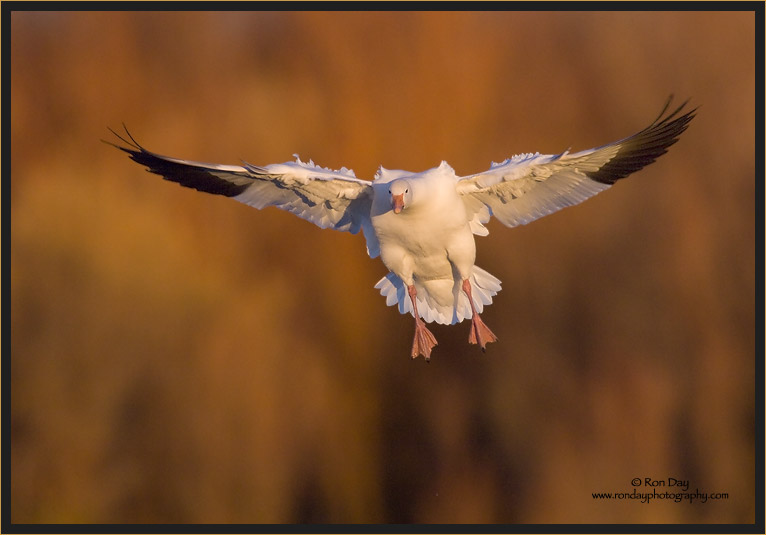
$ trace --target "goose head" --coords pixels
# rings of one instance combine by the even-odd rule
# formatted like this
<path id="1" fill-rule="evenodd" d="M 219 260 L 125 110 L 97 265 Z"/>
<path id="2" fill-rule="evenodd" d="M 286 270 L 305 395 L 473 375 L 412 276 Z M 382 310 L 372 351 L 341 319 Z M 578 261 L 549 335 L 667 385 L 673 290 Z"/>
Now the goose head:
<path id="1" fill-rule="evenodd" d="M 391 207 L 394 213 L 398 214 L 401 212 L 412 203 L 412 189 L 410 184 L 404 179 L 398 179 L 391 182 L 389 186 L 389 191 Z"/>

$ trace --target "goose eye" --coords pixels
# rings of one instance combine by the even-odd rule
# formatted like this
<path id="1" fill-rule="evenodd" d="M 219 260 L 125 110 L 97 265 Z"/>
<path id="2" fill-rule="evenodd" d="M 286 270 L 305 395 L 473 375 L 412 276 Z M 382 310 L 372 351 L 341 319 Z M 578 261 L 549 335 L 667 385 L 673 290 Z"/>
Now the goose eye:
<path id="1" fill-rule="evenodd" d="M 405 193 L 408 193 L 409 192 L 408 187 L 406 190 L 405 188 Z"/>

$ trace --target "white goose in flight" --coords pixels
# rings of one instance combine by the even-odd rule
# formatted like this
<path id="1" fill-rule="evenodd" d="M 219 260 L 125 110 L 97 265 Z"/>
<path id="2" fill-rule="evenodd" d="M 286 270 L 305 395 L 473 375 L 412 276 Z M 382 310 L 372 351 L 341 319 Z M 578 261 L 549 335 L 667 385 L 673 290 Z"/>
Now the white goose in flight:
<path id="1" fill-rule="evenodd" d="M 380 168 L 372 182 L 356 178 L 353 171 L 345 168 L 335 171 L 299 160 L 265 166 L 208 164 L 163 156 L 144 149 L 125 128 L 126 138 L 112 131 L 127 147 L 106 142 L 129 154 L 130 158 L 163 178 L 200 191 L 226 196 L 259 209 L 270 206 L 284 209 L 323 228 L 364 234 L 370 258 L 380 257 L 390 272 L 376 284 L 389 305 L 397 304 L 401 314 L 411 313 L 416 323 L 411 355 L 413 359 L 422 354 L 427 361 L 437 341 L 425 324 L 429 322 L 452 324 L 471 319 L 469 342 L 482 348 L 498 339 L 478 316 L 500 289 L 500 280 L 475 265 L 475 237 L 488 235 L 485 225 L 493 215 L 508 227 L 525 224 L 563 208 L 578 204 L 654 161 L 674 143 L 694 116 L 695 109 L 679 115 L 687 102 L 666 116 L 672 96 L 656 120 L 643 130 L 618 142 L 575 153 L 567 151 L 557 155 L 522 154 L 492 165 L 489 170 L 460 178 L 446 162 L 420 173 Z"/>

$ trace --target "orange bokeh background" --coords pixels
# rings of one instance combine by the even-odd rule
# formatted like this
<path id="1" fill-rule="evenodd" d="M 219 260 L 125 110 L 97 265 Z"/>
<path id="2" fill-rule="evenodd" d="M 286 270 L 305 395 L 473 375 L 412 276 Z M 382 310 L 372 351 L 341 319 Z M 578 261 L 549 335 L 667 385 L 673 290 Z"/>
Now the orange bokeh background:
<path id="1" fill-rule="evenodd" d="M 754 522 L 755 96 L 755 14 L 731 12 L 341 12 L 313 13 L 13 12 L 11 22 L 11 199 L 11 521 L 25 523 L 52 522 L 396 522 L 482 523 L 609 522 L 729 523 Z M 482 316 L 501 340 L 483 353 L 467 344 L 468 324 L 432 328 L 439 342 L 430 364 L 408 359 L 413 321 L 388 307 L 373 286 L 387 270 L 366 256 L 363 237 L 323 230 L 273 207 L 262 211 L 162 181 L 99 140 L 124 121 L 143 146 L 162 154 L 208 162 L 265 164 L 288 161 L 295 152 L 324 166 L 353 168 L 360 178 L 372 178 L 378 165 L 420 171 L 446 160 L 461 174 L 475 173 L 517 152 L 579 150 L 618 140 L 649 124 L 671 92 L 701 107 L 687 132 L 658 162 L 586 203 L 514 230 L 492 222 L 489 237 L 477 239 L 479 265 L 503 280 L 503 290 Z M 686 502 L 593 499 L 592 492 L 648 492 L 643 478 L 688 480 L 690 492 L 728 493 L 728 499 Z"/>

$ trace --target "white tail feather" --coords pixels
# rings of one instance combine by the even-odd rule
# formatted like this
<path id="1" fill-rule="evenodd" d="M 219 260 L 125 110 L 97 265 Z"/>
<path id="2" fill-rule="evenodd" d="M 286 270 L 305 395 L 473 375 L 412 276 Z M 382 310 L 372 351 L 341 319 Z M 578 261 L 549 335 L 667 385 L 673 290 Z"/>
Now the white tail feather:
<path id="1" fill-rule="evenodd" d="M 462 290 L 462 281 L 458 280 L 444 279 L 421 281 L 416 279 L 414 285 L 417 293 L 416 297 L 418 312 L 425 322 L 435 322 L 443 324 L 454 324 L 473 317 L 468 297 Z M 474 300 L 474 305 L 478 314 L 483 311 L 484 306 L 492 303 L 492 297 L 501 290 L 501 281 L 481 268 L 474 266 L 470 278 Z M 394 272 L 390 272 L 375 285 L 386 299 L 386 305 L 391 306 L 398 303 L 400 314 L 413 314 L 412 304 L 403 281 Z"/>

